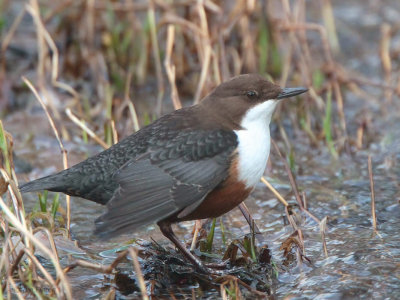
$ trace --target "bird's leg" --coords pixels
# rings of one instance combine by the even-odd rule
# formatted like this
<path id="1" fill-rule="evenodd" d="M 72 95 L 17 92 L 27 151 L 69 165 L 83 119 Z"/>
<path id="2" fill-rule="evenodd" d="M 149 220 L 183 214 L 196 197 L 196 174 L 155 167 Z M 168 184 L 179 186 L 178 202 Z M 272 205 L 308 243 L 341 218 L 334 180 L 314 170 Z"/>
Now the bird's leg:
<path id="1" fill-rule="evenodd" d="M 174 243 L 177 248 L 185 255 L 187 259 L 195 265 L 198 270 L 204 273 L 209 273 L 209 272 L 204 266 L 201 261 L 197 258 L 187 249 L 186 248 L 176 236 L 173 231 L 171 225 L 171 223 L 167 221 L 160 221 L 157 223 L 160 229 L 164 236 L 168 238 L 172 243 Z"/>
<path id="2" fill-rule="evenodd" d="M 263 236 L 251 215 L 246 205 L 243 202 L 239 204 L 239 208 L 251 228 L 253 228 L 255 235 L 257 239 L 260 243 L 264 243 L 265 242 Z"/>

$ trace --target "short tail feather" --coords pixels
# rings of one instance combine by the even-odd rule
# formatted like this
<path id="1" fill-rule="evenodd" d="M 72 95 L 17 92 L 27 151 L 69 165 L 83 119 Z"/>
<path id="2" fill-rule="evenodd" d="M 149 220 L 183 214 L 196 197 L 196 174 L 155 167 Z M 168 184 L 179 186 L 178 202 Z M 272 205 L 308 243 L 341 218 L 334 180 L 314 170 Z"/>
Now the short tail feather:
<path id="1" fill-rule="evenodd" d="M 40 178 L 24 184 L 19 187 L 20 191 L 23 193 L 36 191 L 45 190 L 52 190 L 56 188 L 59 184 L 58 176 L 54 175 L 50 175 L 42 178 Z"/>

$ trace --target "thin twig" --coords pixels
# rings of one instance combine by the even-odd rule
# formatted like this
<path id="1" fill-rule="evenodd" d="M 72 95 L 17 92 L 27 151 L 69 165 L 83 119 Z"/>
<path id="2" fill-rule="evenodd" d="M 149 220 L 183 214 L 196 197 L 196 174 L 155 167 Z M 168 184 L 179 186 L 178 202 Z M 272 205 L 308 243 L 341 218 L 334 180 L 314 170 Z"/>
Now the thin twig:
<path id="1" fill-rule="evenodd" d="M 301 210 L 304 210 L 304 206 L 301 199 L 300 195 L 298 191 L 297 185 L 291 170 L 286 159 L 283 157 L 279 149 L 279 148 L 273 139 L 271 139 L 271 141 L 275 149 L 282 160 L 284 164 L 286 170 L 292 187 L 295 197 Z"/>
<path id="2" fill-rule="evenodd" d="M 133 262 L 133 266 L 135 270 L 136 277 L 138 281 L 139 285 L 142 295 L 142 299 L 144 300 L 148 300 L 149 298 L 147 294 L 147 292 L 143 276 L 138 259 L 137 252 L 136 253 L 137 250 L 131 247 L 128 250 Z"/>
<path id="3" fill-rule="evenodd" d="M 285 207 L 289 206 L 289 204 L 287 202 L 273 186 L 263 177 L 261 177 L 261 180 L 270 190 L 278 199 L 280 201 L 284 204 Z"/>
<path id="4" fill-rule="evenodd" d="M 126 250 L 122 252 L 118 254 L 118 255 L 112 263 L 106 266 L 99 264 L 83 260 L 76 260 L 71 264 L 64 268 L 64 273 L 67 273 L 78 266 L 94 270 L 102 273 L 109 274 L 113 272 L 113 271 L 120 262 L 127 256 L 128 252 L 127 250 Z"/>
<path id="5" fill-rule="evenodd" d="M 239 208 L 246 220 L 250 227 L 251 228 L 253 228 L 253 230 L 257 239 L 260 243 L 264 243 L 265 241 L 261 232 L 254 220 L 248 208 L 244 202 L 243 202 L 239 204 Z"/>
<path id="6" fill-rule="evenodd" d="M 198 237 L 198 234 L 202 226 L 202 221 L 200 220 L 196 220 L 194 225 L 193 236 L 191 244 L 190 251 L 194 251 L 195 249 Z"/>
<path id="7" fill-rule="evenodd" d="M 392 74 L 392 65 L 390 52 L 391 36 L 391 27 L 388 23 L 381 24 L 381 36 L 379 52 L 384 73 L 385 83 L 390 86 L 391 82 Z M 392 100 L 392 91 L 389 89 L 385 89 L 385 97 L 391 104 Z M 386 106 L 381 106 L 384 107 Z"/>
<path id="8" fill-rule="evenodd" d="M 370 184 L 371 196 L 371 208 L 372 222 L 373 228 L 376 232 L 377 228 L 377 224 L 375 208 L 375 198 L 374 183 L 373 178 L 372 163 L 372 159 L 370 154 L 368 157 L 368 167 Z"/>
<path id="9" fill-rule="evenodd" d="M 66 114 L 70 119 L 73 122 L 77 125 L 83 130 L 91 137 L 100 145 L 105 149 L 109 148 L 109 146 L 90 129 L 71 112 L 70 108 L 66 108 L 65 113 L 66 111 Z"/>
<path id="10" fill-rule="evenodd" d="M 323 249 L 325 257 L 327 258 L 328 256 L 327 246 L 325 236 L 326 229 L 327 223 L 327 216 L 325 216 L 321 221 L 319 224 L 320 234 L 321 232 L 321 237 L 323 245 Z"/>
<path id="11" fill-rule="evenodd" d="M 182 106 L 178 93 L 175 80 L 176 80 L 176 70 L 175 65 L 171 63 L 171 57 L 174 41 L 175 31 L 175 27 L 172 25 L 168 25 L 167 33 L 166 54 L 164 62 L 164 64 L 170 84 L 171 88 L 171 96 L 175 110 L 182 108 Z"/>
<path id="12" fill-rule="evenodd" d="M 202 66 L 199 83 L 196 92 L 194 99 L 194 104 L 198 104 L 200 100 L 202 90 L 203 90 L 204 85 L 207 78 L 211 55 L 211 47 L 208 43 L 205 47 L 205 52 L 204 56 L 205 56 L 203 63 L 202 61 Z"/>
<path id="13" fill-rule="evenodd" d="M 198 16 L 199 14 L 201 31 L 204 33 L 201 39 L 202 48 L 202 52 L 200 56 L 201 62 L 201 71 L 200 78 L 197 89 L 195 94 L 194 101 L 195 104 L 199 103 L 204 85 L 207 78 L 210 62 L 212 51 L 211 43 L 209 34 L 208 23 L 204 7 L 204 0 L 197 0 L 197 5 L 196 5 Z"/>
<path id="14" fill-rule="evenodd" d="M 157 37 L 156 24 L 155 12 L 153 0 L 148 0 L 149 4 L 148 9 L 148 16 L 149 20 L 150 34 L 152 45 L 153 54 L 155 62 L 158 89 L 157 110 L 157 114 L 160 115 L 162 108 L 162 100 L 164 93 L 164 82 L 162 74 L 162 70 L 161 63 L 159 46 Z"/>
<path id="15" fill-rule="evenodd" d="M 127 103 L 129 111 L 131 115 L 134 131 L 137 132 L 140 128 L 140 127 L 136 110 L 133 103 L 130 98 L 130 91 L 132 76 L 132 71 L 128 71 L 128 73 L 125 84 L 124 97 L 124 102 Z"/>
<path id="16" fill-rule="evenodd" d="M 111 129 L 112 129 L 113 144 L 117 144 L 119 139 L 118 137 L 118 133 L 116 129 L 115 121 L 114 120 L 110 120 Z"/>
<path id="17" fill-rule="evenodd" d="M 128 106 L 133 122 L 135 132 L 139 130 L 140 129 L 140 125 L 139 124 L 137 115 L 136 110 L 133 103 L 130 101 L 128 104 Z"/>

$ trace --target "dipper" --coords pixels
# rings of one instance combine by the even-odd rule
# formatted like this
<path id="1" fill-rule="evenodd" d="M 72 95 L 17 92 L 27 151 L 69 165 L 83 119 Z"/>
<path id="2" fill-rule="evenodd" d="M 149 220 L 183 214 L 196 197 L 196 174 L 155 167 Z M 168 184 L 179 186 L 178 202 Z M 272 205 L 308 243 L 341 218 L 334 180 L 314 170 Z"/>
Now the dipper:
<path id="1" fill-rule="evenodd" d="M 156 222 L 159 226 L 162 233 L 176 245 L 186 257 L 200 269 L 205 270 L 201 262 L 181 243 L 172 230 L 171 223 L 182 221 L 217 217 L 233 209 L 246 199 L 260 179 L 265 169 L 270 150 L 270 137 L 269 124 L 274 110 L 279 100 L 306 92 L 307 88 L 282 88 L 266 80 L 256 73 L 236 76 L 217 87 L 197 105 L 180 109 L 164 116 L 104 151 L 70 168 L 53 175 L 41 178 L 25 184 L 20 187 L 21 192 L 44 190 L 59 192 L 88 199 L 98 203 L 107 205 L 107 211 L 95 221 L 96 226 L 95 234 L 105 238 L 136 230 L 145 225 Z"/>

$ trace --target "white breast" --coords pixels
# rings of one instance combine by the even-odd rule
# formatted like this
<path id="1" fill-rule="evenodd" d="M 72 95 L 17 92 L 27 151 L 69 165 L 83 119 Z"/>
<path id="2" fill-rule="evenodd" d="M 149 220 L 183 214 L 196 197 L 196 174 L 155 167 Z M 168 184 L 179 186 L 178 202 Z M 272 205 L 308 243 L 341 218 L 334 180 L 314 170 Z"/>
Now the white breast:
<path id="1" fill-rule="evenodd" d="M 236 135 L 237 133 L 239 143 L 238 148 L 239 159 L 238 166 L 239 180 L 243 181 L 248 188 L 253 188 L 259 181 L 264 172 L 268 160 L 270 149 L 270 136 L 269 125 L 275 108 L 278 101 L 274 100 L 269 100 L 251 108 L 243 118 L 241 122 L 242 130 L 235 130 Z"/>

